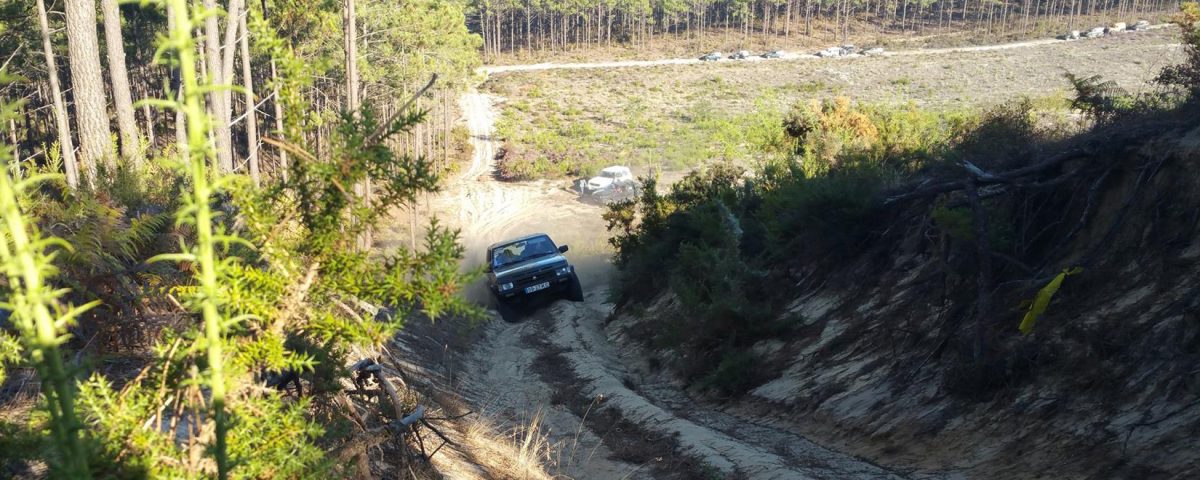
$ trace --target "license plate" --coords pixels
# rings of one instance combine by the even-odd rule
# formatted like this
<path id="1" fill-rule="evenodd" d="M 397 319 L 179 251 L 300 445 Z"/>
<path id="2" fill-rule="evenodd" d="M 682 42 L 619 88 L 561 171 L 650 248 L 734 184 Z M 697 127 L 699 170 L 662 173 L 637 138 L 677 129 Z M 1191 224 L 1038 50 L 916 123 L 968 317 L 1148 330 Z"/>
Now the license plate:
<path id="1" fill-rule="evenodd" d="M 524 289 L 525 293 L 531 293 L 546 289 L 550 287 L 550 282 L 545 282 L 527 287 Z"/>

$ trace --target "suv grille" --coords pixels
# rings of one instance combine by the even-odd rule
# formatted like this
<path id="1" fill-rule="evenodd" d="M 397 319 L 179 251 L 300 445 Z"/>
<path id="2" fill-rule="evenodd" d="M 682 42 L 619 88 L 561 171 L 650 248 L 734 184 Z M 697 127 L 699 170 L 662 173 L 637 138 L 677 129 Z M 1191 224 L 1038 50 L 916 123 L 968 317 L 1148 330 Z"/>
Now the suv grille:
<path id="1" fill-rule="evenodd" d="M 520 289 L 529 286 L 556 279 L 555 271 L 560 265 L 553 265 L 548 267 L 529 272 L 514 278 L 512 281 L 515 288 Z"/>

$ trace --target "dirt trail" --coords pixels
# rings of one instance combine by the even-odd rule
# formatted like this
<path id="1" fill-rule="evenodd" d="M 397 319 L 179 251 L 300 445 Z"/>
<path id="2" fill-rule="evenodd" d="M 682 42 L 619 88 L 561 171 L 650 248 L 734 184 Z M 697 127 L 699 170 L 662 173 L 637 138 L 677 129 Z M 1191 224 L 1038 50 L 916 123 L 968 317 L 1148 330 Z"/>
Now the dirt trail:
<path id="1" fill-rule="evenodd" d="M 446 224 L 460 228 L 470 267 L 480 264 L 485 246 L 502 238 L 533 232 L 547 232 L 560 243 L 573 246 L 568 255 L 580 271 L 587 301 L 576 304 L 560 301 L 540 310 L 522 323 L 507 323 L 496 318 L 484 325 L 481 337 L 457 364 L 457 390 L 467 404 L 499 423 L 519 428 L 539 419 L 541 429 L 553 446 L 553 472 L 570 478 L 599 479 L 651 478 L 665 473 L 647 464 L 658 460 L 632 462 L 613 451 L 625 447 L 612 431 L 584 421 L 579 398 L 563 398 L 563 383 L 640 427 L 640 437 L 675 443 L 678 452 L 724 475 L 740 474 L 755 478 L 788 479 L 821 478 L 898 478 L 874 465 L 821 447 L 792 432 L 697 405 L 668 380 L 648 380 L 638 354 L 620 348 L 604 325 L 612 310 L 605 287 L 611 271 L 601 208 L 577 201 L 563 186 L 550 182 L 501 183 L 492 176 L 496 145 L 491 136 L 498 98 L 472 91 L 461 98 L 475 151 L 469 168 L 426 206 Z M 559 356 L 563 365 L 548 372 L 543 361 L 548 356 Z M 486 294 L 478 284 L 469 294 L 481 300 Z"/>
<path id="2" fill-rule="evenodd" d="M 485 66 L 479 70 L 489 75 L 508 72 L 568 69 L 620 68 L 671 65 L 686 65 L 707 63 L 697 58 L 683 58 L 681 59 L 635 60 L 600 62 L 557 63 L 548 62 L 535 64 Z M 1042 46 L 1064 42 L 1065 40 L 1049 38 L 999 44 L 941 48 L 924 48 L 881 53 L 877 56 L 941 55 L 956 53 L 993 51 Z M 800 54 L 792 52 L 784 52 L 780 58 L 770 60 L 755 56 L 742 60 L 720 59 L 718 63 L 737 62 L 817 60 L 824 58 L 811 54 Z M 1159 24 L 1148 27 L 1152 29 L 1169 28 L 1171 24 Z M 826 58 L 831 59 L 857 57 L 853 56 Z M 1135 34 L 1138 32 L 1127 32 L 1126 34 Z M 1076 41 L 1088 41 L 1088 39 L 1081 39 Z"/>

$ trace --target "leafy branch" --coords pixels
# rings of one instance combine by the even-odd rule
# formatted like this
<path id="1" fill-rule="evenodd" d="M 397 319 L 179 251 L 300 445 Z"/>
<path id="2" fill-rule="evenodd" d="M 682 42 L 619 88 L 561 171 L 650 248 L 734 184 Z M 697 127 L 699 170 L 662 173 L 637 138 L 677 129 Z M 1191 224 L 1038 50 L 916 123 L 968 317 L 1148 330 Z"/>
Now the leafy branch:
<path id="1" fill-rule="evenodd" d="M 47 281 L 58 272 L 53 263 L 60 249 L 69 250 L 70 246 L 60 239 L 42 236 L 23 213 L 18 201 L 19 193 L 30 188 L 45 178 L 36 176 L 15 183 L 7 167 L 0 176 L 0 266 L 7 278 L 10 291 L 8 300 L 0 306 L 12 312 L 11 318 L 19 333 L 19 346 L 6 337 L 0 341 L 0 346 L 8 356 L 14 356 L 23 348 L 36 369 L 41 380 L 58 457 L 53 466 L 55 473 L 65 478 L 90 478 L 89 456 L 79 435 L 80 425 L 75 409 L 75 381 L 63 361 L 60 346 L 69 339 L 68 329 L 80 315 L 100 303 L 95 301 L 79 306 L 67 306 L 62 299 L 68 292 L 64 289 L 54 289 Z M 6 146 L 0 152 L 0 160 L 7 164 L 11 156 L 10 147 Z M 3 107 L 0 118 L 9 118 L 12 114 L 12 105 Z"/>

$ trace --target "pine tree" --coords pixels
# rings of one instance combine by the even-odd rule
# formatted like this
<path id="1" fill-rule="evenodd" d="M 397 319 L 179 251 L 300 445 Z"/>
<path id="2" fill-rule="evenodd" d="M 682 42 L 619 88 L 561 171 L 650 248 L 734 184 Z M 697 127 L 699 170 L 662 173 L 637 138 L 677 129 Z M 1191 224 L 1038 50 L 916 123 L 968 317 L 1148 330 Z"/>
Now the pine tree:
<path id="1" fill-rule="evenodd" d="M 113 99 L 121 141 L 120 149 L 122 156 L 138 169 L 141 155 L 140 136 L 135 119 L 132 97 L 126 64 L 124 42 L 121 30 L 121 15 L 117 0 L 101 0 L 103 15 L 107 56 Z"/>
<path id="2" fill-rule="evenodd" d="M 112 171 L 115 167 L 111 157 L 111 133 L 107 112 L 107 101 L 99 54 L 96 7 L 94 0 L 67 0 L 65 4 L 72 86 L 72 96 L 74 100 L 80 147 L 80 160 L 88 185 L 93 185 L 97 178 L 97 165 L 102 162 Z"/>

